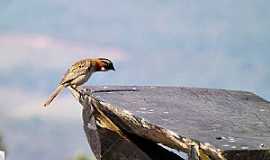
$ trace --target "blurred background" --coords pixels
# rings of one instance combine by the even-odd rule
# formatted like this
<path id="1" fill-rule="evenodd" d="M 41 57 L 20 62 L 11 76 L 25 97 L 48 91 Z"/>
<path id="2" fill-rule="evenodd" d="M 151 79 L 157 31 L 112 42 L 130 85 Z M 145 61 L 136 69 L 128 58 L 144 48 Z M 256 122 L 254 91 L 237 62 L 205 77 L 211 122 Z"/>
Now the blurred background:
<path id="1" fill-rule="evenodd" d="M 269 8 L 270 2 L 265 0 L 221 0 L 217 1 L 211 0 L 198 1 L 194 0 L 149 0 L 145 1 L 101 0 L 96 1 L 90 0 L 30 0 L 26 1 L 14 0 L 0 0 L 0 122 L 0 131 L 8 153 L 8 160 L 40 160 L 57 159 L 62 160 L 85 159 L 83 155 L 92 157 L 82 127 L 80 106 L 67 91 L 59 96 L 48 109 L 43 109 L 41 105 L 57 84 L 66 70 L 73 62 L 86 57 L 106 57 L 114 60 L 116 72 L 96 73 L 87 84 L 92 85 L 152 85 L 218 88 L 252 91 L 266 99 L 270 100 L 270 61 L 270 39 L 270 12 Z"/>

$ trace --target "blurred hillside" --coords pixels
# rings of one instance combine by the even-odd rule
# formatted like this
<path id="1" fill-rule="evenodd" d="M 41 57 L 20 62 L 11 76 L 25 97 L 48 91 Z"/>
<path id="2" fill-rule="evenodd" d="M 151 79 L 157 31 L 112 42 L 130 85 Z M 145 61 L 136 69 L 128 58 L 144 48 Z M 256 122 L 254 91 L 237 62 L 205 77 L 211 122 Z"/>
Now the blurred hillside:
<path id="1" fill-rule="evenodd" d="M 0 127 L 3 132 L 5 144 L 7 145 L 8 153 L 8 160 L 37 160 L 35 159 L 43 160 L 54 159 L 65 160 L 69 160 L 73 157 L 79 153 L 86 153 L 88 157 L 91 153 L 84 134 L 81 123 L 80 121 L 73 121 L 73 120 L 61 122 L 62 121 L 44 120 L 38 118 L 22 119 L 5 118 L 4 121 L 1 116 Z"/>

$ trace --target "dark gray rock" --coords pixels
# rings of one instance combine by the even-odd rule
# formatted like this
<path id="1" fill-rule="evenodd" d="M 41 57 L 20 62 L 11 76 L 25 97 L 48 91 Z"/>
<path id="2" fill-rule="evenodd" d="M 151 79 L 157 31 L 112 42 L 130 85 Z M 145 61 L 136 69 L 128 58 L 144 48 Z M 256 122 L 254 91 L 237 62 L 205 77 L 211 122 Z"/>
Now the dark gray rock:
<path id="1" fill-rule="evenodd" d="M 98 87 L 91 87 L 94 98 L 87 89 L 81 90 L 79 95 L 77 91 L 70 89 L 75 97 L 83 105 L 83 119 L 85 132 L 89 143 L 98 159 L 106 160 L 111 158 L 147 160 L 150 159 L 181 159 L 176 151 L 182 151 L 189 154 L 189 158 L 198 156 L 203 159 L 236 160 L 270 160 L 270 126 L 269 128 L 270 103 L 250 92 L 234 91 L 211 89 L 188 88 L 178 87 L 135 87 L 129 86 L 102 86 Z M 102 100 L 108 103 L 99 102 L 99 100 Z"/>
<path id="2" fill-rule="evenodd" d="M 192 138 L 204 143 L 209 143 L 218 148 L 224 151 L 224 154 L 230 155 L 231 151 L 242 153 L 244 151 L 267 151 L 269 154 L 270 144 L 270 103 L 250 92 L 234 91 L 215 89 L 184 88 L 182 87 L 165 87 L 109 86 L 102 86 L 98 87 L 90 87 L 96 97 L 111 104 L 128 110 L 137 116 L 145 119 L 151 123 L 167 129 L 169 129 L 182 136 Z"/>

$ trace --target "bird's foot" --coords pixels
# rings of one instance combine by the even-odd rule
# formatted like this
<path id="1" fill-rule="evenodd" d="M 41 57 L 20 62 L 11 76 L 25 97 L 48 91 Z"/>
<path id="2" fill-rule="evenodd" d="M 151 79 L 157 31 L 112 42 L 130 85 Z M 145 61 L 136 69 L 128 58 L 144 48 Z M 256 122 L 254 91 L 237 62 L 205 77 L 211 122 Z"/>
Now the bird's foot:
<path id="1" fill-rule="evenodd" d="M 82 93 L 89 96 L 92 96 L 92 92 L 93 93 L 91 89 L 87 88 L 84 88 L 80 91 L 84 92 Z"/>
<path id="2" fill-rule="evenodd" d="M 77 90 L 80 96 L 79 98 L 82 100 L 83 100 L 88 96 L 90 96 L 91 98 L 92 94 L 92 90 L 87 88 L 85 88 L 81 89 L 83 88 L 78 89 L 77 87 Z"/>

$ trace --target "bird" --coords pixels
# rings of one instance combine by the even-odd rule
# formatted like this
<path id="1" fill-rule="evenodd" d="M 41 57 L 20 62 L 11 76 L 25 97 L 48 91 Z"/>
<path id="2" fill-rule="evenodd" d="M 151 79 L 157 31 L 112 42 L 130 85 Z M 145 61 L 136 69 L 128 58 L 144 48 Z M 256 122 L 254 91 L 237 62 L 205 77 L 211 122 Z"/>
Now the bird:
<path id="1" fill-rule="evenodd" d="M 88 59 L 83 59 L 76 62 L 69 68 L 56 88 L 52 93 L 47 100 L 42 106 L 47 107 L 61 91 L 65 88 L 70 86 L 71 87 L 76 90 L 77 87 L 82 85 L 83 84 L 88 81 L 88 80 L 94 72 L 103 72 L 111 70 L 115 71 L 115 69 L 112 61 L 106 58 L 86 58 Z"/>

